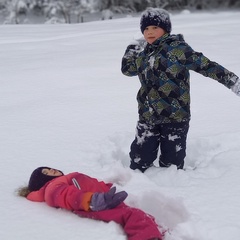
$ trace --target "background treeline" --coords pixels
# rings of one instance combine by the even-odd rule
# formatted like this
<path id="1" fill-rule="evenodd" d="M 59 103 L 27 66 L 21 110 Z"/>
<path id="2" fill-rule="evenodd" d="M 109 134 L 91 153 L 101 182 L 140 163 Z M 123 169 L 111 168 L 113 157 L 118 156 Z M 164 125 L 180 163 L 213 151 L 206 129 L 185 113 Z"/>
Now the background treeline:
<path id="1" fill-rule="evenodd" d="M 34 16 L 39 19 L 43 19 L 43 22 L 52 23 L 60 23 L 83 22 L 86 15 L 89 15 L 98 13 L 99 18 L 103 20 L 112 18 L 116 15 L 123 14 L 132 14 L 140 12 L 144 10 L 148 7 L 159 7 L 164 8 L 170 11 L 180 11 L 185 9 L 190 11 L 199 10 L 226 9 L 240 9 L 240 0 L 0 0 L 0 14 L 5 24 L 15 24 L 27 22 L 31 23 L 31 19 L 34 19 Z"/>

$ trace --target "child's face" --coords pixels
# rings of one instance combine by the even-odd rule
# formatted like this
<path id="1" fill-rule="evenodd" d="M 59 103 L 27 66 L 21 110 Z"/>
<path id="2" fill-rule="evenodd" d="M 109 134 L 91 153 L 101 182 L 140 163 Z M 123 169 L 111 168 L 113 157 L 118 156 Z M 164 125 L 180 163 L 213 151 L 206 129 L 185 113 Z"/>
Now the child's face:
<path id="1" fill-rule="evenodd" d="M 150 44 L 151 44 L 156 40 L 161 37 L 166 33 L 165 30 L 157 26 L 149 26 L 147 27 L 146 27 L 143 33 L 145 40 Z"/>
<path id="2" fill-rule="evenodd" d="M 59 170 L 53 169 L 44 168 L 43 170 L 42 168 L 42 172 L 44 175 L 53 176 L 57 176 L 55 177 L 59 176 L 62 176 L 62 174 Z"/>

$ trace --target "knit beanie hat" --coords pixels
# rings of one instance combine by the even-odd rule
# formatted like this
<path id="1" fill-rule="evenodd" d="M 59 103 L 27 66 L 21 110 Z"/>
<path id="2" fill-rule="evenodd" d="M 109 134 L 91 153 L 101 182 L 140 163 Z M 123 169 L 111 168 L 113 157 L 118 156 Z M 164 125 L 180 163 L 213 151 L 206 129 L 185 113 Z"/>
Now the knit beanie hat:
<path id="1" fill-rule="evenodd" d="M 169 14 L 166 10 L 157 8 L 149 8 L 143 12 L 141 16 L 140 25 L 141 32 L 143 33 L 146 27 L 151 26 L 157 26 L 163 29 L 168 33 L 172 32 L 171 31 L 172 26 L 171 25 L 170 15 Z"/>
<path id="2" fill-rule="evenodd" d="M 32 172 L 32 173 L 29 180 L 28 188 L 30 191 L 30 192 L 39 190 L 42 187 L 48 182 L 59 176 L 52 176 L 46 175 L 42 173 L 42 170 L 47 168 L 48 169 L 52 169 L 48 167 L 40 167 L 36 169 Z M 60 172 L 63 174 L 61 171 Z"/>

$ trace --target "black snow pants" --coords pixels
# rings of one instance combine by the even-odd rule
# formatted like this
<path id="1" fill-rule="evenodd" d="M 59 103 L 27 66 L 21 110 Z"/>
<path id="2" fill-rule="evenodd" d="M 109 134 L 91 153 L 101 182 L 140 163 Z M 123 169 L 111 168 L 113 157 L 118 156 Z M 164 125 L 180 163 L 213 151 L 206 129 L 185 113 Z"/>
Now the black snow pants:
<path id="1" fill-rule="evenodd" d="M 189 121 L 185 122 L 177 123 L 166 123 L 154 125 L 150 125 L 144 122 L 138 121 L 136 129 L 136 135 L 134 140 L 131 145 L 130 153 L 129 154 L 131 159 L 130 168 L 134 170 L 138 169 L 143 172 L 147 169 L 152 166 L 154 161 L 157 159 L 159 149 L 160 147 L 159 166 L 162 167 L 168 167 L 172 165 L 176 165 L 178 169 L 182 169 L 184 165 L 184 159 L 186 155 L 186 145 L 187 135 L 189 127 Z"/>

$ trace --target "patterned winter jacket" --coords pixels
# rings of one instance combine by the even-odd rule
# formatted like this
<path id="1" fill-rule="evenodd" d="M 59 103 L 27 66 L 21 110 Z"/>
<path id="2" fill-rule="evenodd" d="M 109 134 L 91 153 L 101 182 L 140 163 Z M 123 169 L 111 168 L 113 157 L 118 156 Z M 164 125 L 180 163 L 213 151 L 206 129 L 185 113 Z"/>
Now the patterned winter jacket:
<path id="1" fill-rule="evenodd" d="M 144 50 L 140 50 L 134 45 L 129 45 L 122 59 L 122 74 L 129 76 L 134 76 L 138 75 L 141 83 L 141 87 L 137 95 L 139 119 L 151 124 L 190 121 L 190 95 L 189 70 L 192 70 L 201 74 L 206 77 L 209 77 L 216 80 L 229 88 L 235 83 L 238 78 L 235 74 L 229 71 L 222 66 L 216 63 L 211 61 L 201 53 L 193 50 L 184 40 L 183 35 L 173 35 L 165 34 L 151 45 L 147 44 Z"/>
<path id="2" fill-rule="evenodd" d="M 54 207 L 58 207 L 73 211 L 78 210 L 89 211 L 90 207 L 90 203 L 93 192 L 107 192 L 113 184 L 107 184 L 94 178 L 88 176 L 77 172 L 74 172 L 54 179 L 45 184 L 40 190 L 31 192 L 27 197 L 27 199 L 32 201 L 39 202 L 46 202 L 49 206 Z"/>

